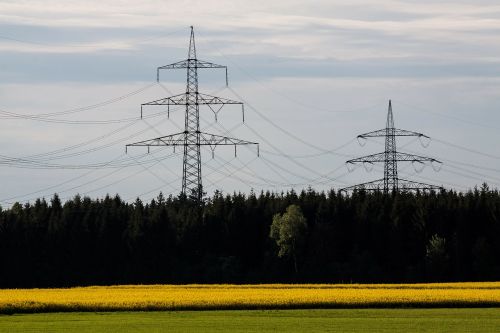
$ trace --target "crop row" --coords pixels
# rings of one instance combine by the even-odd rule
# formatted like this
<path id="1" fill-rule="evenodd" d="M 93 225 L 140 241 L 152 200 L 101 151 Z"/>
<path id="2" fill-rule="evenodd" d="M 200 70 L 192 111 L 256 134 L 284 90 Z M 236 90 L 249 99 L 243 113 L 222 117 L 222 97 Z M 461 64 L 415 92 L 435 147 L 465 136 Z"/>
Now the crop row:
<path id="1" fill-rule="evenodd" d="M 137 311 L 160 310 L 246 309 L 327 308 L 384 307 L 459 307 L 500 306 L 500 283 L 491 282 L 487 283 L 467 283 L 445 284 L 347 285 L 208 285 L 137 285 L 85 287 L 62 289 L 12 289 L 0 290 L 0 313 L 70 311 Z"/>

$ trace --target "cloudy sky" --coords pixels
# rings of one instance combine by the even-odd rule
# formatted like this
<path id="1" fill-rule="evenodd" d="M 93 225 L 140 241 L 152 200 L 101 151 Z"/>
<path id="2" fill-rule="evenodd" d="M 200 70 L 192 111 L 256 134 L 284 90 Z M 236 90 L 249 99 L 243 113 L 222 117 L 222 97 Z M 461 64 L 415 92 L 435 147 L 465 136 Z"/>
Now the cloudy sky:
<path id="1" fill-rule="evenodd" d="M 493 187 L 500 187 L 500 6 L 497 1 L 366 1 L 164 1 L 44 1 L 0 1 L 0 204 L 6 208 L 16 201 L 25 202 L 59 193 L 62 198 L 70 198 L 78 193 L 95 197 L 118 193 L 131 202 L 137 197 L 148 200 L 162 192 L 178 194 L 181 186 L 182 154 L 169 148 L 153 149 L 149 155 L 142 147 L 125 150 L 125 144 L 179 132 L 183 126 L 183 109 L 172 109 L 168 119 L 165 108 L 144 108 L 145 119 L 140 119 L 140 104 L 185 91 L 184 71 L 162 72 L 160 84 L 156 83 L 156 67 L 186 59 L 190 24 L 195 27 L 198 58 L 229 66 L 229 87 L 225 87 L 224 71 L 200 70 L 200 91 L 245 102 L 245 124 L 241 120 L 241 108 L 228 106 L 219 112 L 217 123 L 210 109 L 201 109 L 201 126 L 204 131 L 259 142 L 261 155 L 257 158 L 255 148 L 240 147 L 236 158 L 232 148 L 218 147 L 213 158 L 210 149 L 202 151 L 204 188 L 209 194 L 218 189 L 224 192 L 301 189 L 310 186 L 320 190 L 342 187 L 381 178 L 382 165 L 361 165 L 353 171 L 345 167 L 344 160 L 383 151 L 383 140 L 357 142 L 356 135 L 385 127 L 388 100 L 392 99 L 396 127 L 423 133 L 431 137 L 431 142 L 399 137 L 398 146 L 404 152 L 433 157 L 443 162 L 442 166 L 405 164 L 399 166 L 401 177 L 463 191 L 486 181 Z"/>

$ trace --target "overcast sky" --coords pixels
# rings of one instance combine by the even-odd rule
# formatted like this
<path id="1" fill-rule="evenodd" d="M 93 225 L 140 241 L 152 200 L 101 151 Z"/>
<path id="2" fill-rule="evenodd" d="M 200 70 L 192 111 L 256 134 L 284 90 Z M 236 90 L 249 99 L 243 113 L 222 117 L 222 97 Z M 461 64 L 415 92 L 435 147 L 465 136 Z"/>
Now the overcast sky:
<path id="1" fill-rule="evenodd" d="M 138 196 L 148 201 L 160 192 L 178 194 L 181 186 L 182 154 L 169 148 L 152 150 L 148 156 L 143 148 L 133 148 L 125 155 L 125 144 L 178 132 L 183 128 L 183 110 L 172 110 L 168 119 L 165 108 L 145 108 L 146 120 L 139 120 L 140 104 L 185 91 L 185 71 L 162 72 L 160 85 L 156 83 L 156 67 L 186 59 L 190 24 L 195 27 L 198 58 L 229 66 L 229 88 L 225 87 L 224 72 L 215 70 L 200 71 L 200 92 L 245 101 L 245 125 L 241 121 L 241 110 L 233 105 L 220 110 L 217 124 L 210 109 L 201 109 L 201 125 L 204 131 L 260 142 L 261 157 L 257 158 L 255 148 L 239 147 L 236 159 L 232 148 L 218 147 L 212 160 L 211 150 L 202 150 L 204 189 L 210 194 L 218 188 L 222 192 L 302 189 L 309 185 L 320 190 L 342 187 L 381 178 L 382 165 L 360 167 L 349 172 L 344 164 L 346 159 L 383 151 L 383 140 L 366 141 L 362 147 L 355 139 L 356 135 L 385 127 L 388 100 L 392 99 L 396 127 L 424 133 L 432 138 L 430 142 L 398 137 L 398 145 L 402 151 L 433 157 L 443 162 L 442 168 L 400 163 L 400 177 L 465 191 L 486 181 L 493 187 L 500 187 L 500 6 L 497 1 L 294 1 L 93 1 L 17 1 L 0 1 L 0 204 L 6 208 L 14 201 L 31 201 L 40 196 L 50 198 L 55 191 L 67 199 L 78 193 L 95 197 L 118 193 L 131 202 Z"/>

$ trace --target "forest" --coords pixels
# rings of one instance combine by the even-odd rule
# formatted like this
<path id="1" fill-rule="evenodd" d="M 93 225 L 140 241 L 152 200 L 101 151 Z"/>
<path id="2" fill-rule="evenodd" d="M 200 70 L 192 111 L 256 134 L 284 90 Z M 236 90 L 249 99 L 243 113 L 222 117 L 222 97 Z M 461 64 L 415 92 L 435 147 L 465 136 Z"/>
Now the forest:
<path id="1" fill-rule="evenodd" d="M 23 205 L 16 203 L 8 209 L 0 209 L 0 288 L 37 287 L 63 287 L 93 285 L 133 284 L 238 283 L 362 283 L 500 280 L 500 192 L 485 185 L 465 192 L 447 190 L 415 193 L 402 191 L 390 193 L 357 191 L 348 195 L 336 191 L 318 192 L 310 188 L 297 192 L 275 193 L 269 192 L 224 194 L 217 192 L 200 202 L 184 195 L 165 197 L 161 194 L 150 202 L 125 203 L 118 195 L 95 199 L 77 196 L 63 203 L 56 194 L 47 202 L 44 198 Z M 288 238 L 280 240 L 277 222 L 282 223 L 292 220 L 287 213 L 299 218 L 298 228 L 283 229 Z"/>

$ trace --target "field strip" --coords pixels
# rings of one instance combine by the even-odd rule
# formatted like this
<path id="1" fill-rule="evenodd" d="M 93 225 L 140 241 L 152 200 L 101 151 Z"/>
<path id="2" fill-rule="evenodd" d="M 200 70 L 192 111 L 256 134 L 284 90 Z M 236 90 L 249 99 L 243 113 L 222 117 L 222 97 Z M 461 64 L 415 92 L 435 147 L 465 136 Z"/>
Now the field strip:
<path id="1" fill-rule="evenodd" d="M 141 311 L 164 310 L 275 309 L 338 308 L 452 307 L 500 307 L 500 282 L 480 283 L 410 284 L 340 284 L 336 285 L 320 284 L 289 285 L 285 284 L 259 285 L 133 285 L 82 287 L 54 289 L 0 289 L 0 313 L 22 313 L 72 311 Z"/>

